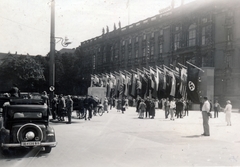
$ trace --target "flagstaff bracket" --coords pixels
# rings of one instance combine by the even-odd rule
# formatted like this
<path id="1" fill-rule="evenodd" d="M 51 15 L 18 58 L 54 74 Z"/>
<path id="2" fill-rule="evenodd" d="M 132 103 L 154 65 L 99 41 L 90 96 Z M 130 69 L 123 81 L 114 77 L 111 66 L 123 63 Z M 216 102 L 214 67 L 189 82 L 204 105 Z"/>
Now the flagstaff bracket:
<path id="1" fill-rule="evenodd" d="M 194 65 L 187 61 L 186 62 L 186 63 L 194 67 L 203 72 L 204 72 L 204 70 Z"/>
<path id="2" fill-rule="evenodd" d="M 61 41 L 61 45 L 64 47 L 66 47 L 73 42 L 70 42 L 68 38 L 66 36 L 64 40 L 62 37 L 56 37 L 54 38 L 59 40 L 55 42 L 57 43 Z"/>

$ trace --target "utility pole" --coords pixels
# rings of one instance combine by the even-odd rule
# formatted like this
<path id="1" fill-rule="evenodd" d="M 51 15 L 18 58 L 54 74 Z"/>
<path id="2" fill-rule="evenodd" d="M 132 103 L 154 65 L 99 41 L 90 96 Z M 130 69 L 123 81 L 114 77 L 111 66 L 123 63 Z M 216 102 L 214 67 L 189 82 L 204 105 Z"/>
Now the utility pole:
<path id="1" fill-rule="evenodd" d="M 49 85 L 50 95 L 50 99 L 51 101 L 54 95 L 55 85 L 55 0 L 51 0 L 51 21 L 50 32 L 51 30 L 50 39 L 50 51 L 49 68 Z"/>

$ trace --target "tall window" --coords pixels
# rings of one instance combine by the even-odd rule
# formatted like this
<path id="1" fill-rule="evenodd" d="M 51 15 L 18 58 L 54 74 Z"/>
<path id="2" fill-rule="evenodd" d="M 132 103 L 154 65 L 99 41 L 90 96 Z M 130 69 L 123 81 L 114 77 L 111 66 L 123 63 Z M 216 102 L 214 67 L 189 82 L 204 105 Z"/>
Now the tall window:
<path id="1" fill-rule="evenodd" d="M 159 48 L 159 53 L 162 54 L 163 52 L 163 43 L 160 43 Z"/>
<path id="2" fill-rule="evenodd" d="M 203 27 L 202 28 L 202 32 L 201 36 L 202 34 L 201 40 L 201 44 L 204 45 L 208 45 L 210 40 L 212 39 L 210 39 L 211 37 L 211 25 L 207 25 Z"/>
<path id="3" fill-rule="evenodd" d="M 131 37 L 129 40 L 129 44 L 131 44 L 132 40 Z"/>
<path id="4" fill-rule="evenodd" d="M 135 42 L 138 42 L 138 35 L 135 39 Z"/>
<path id="5" fill-rule="evenodd" d="M 178 50 L 176 49 L 180 48 L 180 33 L 176 33 L 174 36 L 174 50 Z"/>
<path id="6" fill-rule="evenodd" d="M 111 59 L 110 57 L 111 61 L 113 61 L 114 53 L 113 46 L 111 46 Z"/>
<path id="7" fill-rule="evenodd" d="M 143 40 L 146 40 L 146 34 L 143 35 Z"/>
<path id="8" fill-rule="evenodd" d="M 107 62 L 106 61 L 106 47 L 104 47 L 103 56 L 103 63 Z"/>
<path id="9" fill-rule="evenodd" d="M 144 46 L 143 51 L 143 57 L 147 56 L 146 55 L 146 48 Z"/>
<path id="10" fill-rule="evenodd" d="M 94 53 L 93 58 L 93 69 L 95 69 L 96 65 L 96 57 Z"/>
<path id="11" fill-rule="evenodd" d="M 197 26 L 195 22 L 193 25 L 192 23 L 189 27 L 188 34 L 188 46 L 195 46 L 196 44 L 196 28 Z"/>
<path id="12" fill-rule="evenodd" d="M 161 29 L 160 32 L 160 36 L 164 35 L 163 34 L 163 29 Z"/>
<path id="13" fill-rule="evenodd" d="M 117 44 L 115 46 L 115 52 L 114 59 L 117 60 L 118 60 L 119 54 L 119 50 Z"/>
<path id="14" fill-rule="evenodd" d="M 154 54 L 154 46 L 150 46 L 151 50 L 150 48 L 150 55 L 153 56 Z"/>
<path id="15" fill-rule="evenodd" d="M 154 32 L 151 33 L 151 38 L 154 38 Z"/>
<path id="16" fill-rule="evenodd" d="M 139 53 L 138 49 L 136 49 L 135 52 L 135 57 L 137 58 Z"/>
<path id="17" fill-rule="evenodd" d="M 128 59 L 131 59 L 132 57 L 132 52 L 133 51 L 129 50 L 128 55 Z"/>

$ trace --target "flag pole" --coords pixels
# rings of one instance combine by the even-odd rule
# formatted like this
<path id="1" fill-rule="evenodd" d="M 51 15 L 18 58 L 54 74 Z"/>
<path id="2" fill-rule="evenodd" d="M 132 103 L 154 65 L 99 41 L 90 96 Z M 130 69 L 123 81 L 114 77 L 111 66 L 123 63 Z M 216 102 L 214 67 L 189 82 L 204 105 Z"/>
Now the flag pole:
<path id="1" fill-rule="evenodd" d="M 179 63 L 178 63 L 180 66 L 186 69 L 187 69 L 187 67 Z"/>
<path id="2" fill-rule="evenodd" d="M 139 72 L 144 73 L 143 71 L 137 68 L 137 71 L 141 71 Z"/>
<path id="3" fill-rule="evenodd" d="M 131 71 L 135 73 L 136 75 L 137 73 L 137 72 L 131 69 Z"/>
<path id="4" fill-rule="evenodd" d="M 203 72 L 204 72 L 204 70 L 194 65 L 187 61 L 186 62 L 186 63 L 194 67 Z"/>

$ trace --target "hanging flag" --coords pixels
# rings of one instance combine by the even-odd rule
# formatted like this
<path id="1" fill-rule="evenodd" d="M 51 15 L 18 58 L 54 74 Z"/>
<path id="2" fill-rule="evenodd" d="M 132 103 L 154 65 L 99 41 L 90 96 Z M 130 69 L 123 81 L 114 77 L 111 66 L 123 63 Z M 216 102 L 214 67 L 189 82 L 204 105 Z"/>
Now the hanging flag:
<path id="1" fill-rule="evenodd" d="M 170 73 L 168 69 L 165 67 L 164 68 L 164 96 L 165 98 L 169 97 L 171 90 L 172 83 L 171 82 L 172 77 L 170 77 Z"/>
<path id="2" fill-rule="evenodd" d="M 164 92 L 163 88 L 164 78 L 164 73 L 162 72 L 157 68 L 158 80 L 158 88 L 157 95 L 158 99 L 160 99 L 164 98 Z"/>
<path id="3" fill-rule="evenodd" d="M 186 90 L 187 86 L 187 69 L 183 68 L 182 68 L 180 72 L 181 74 L 180 75 L 180 79 L 181 79 L 179 91 L 182 97 L 182 98 L 187 99 L 187 94 Z"/>
<path id="4" fill-rule="evenodd" d="M 188 66 L 187 73 L 187 96 L 188 100 L 190 100 L 194 103 L 195 103 L 199 104 L 200 102 L 198 86 L 199 80 L 199 71 L 198 69 L 191 66 Z"/>
<path id="5" fill-rule="evenodd" d="M 118 86 L 119 95 L 121 95 L 122 97 L 124 90 L 125 77 L 120 71 L 119 82 L 119 88 Z"/>
<path id="6" fill-rule="evenodd" d="M 131 86 L 130 95 L 134 98 L 136 98 L 136 81 L 137 75 L 133 73 L 132 72 L 131 82 Z"/>
<path id="7" fill-rule="evenodd" d="M 175 74 L 174 76 L 173 72 L 168 73 L 170 74 L 171 78 L 171 87 L 170 96 L 175 97 L 176 89 L 176 83 Z"/>
<path id="8" fill-rule="evenodd" d="M 152 81 L 151 79 L 152 83 L 151 85 L 152 89 L 152 96 L 153 98 L 157 98 L 157 86 L 158 88 L 157 84 L 158 84 L 157 78 L 157 74 L 151 67 L 150 70 Z"/>
<path id="9" fill-rule="evenodd" d="M 163 83 L 163 90 L 166 90 L 167 80 L 166 82 L 167 70 L 164 66 L 163 70 L 164 70 Z"/>
<path id="10" fill-rule="evenodd" d="M 148 83 L 148 79 L 146 77 L 145 71 L 142 75 L 141 73 L 141 76 L 142 80 L 141 78 L 142 84 L 142 89 L 140 97 L 143 98 L 144 98 L 147 91 Z"/>
<path id="11" fill-rule="evenodd" d="M 124 94 L 127 98 L 129 90 L 127 89 L 129 89 L 129 85 L 130 79 L 128 75 L 126 73 L 125 77 L 124 86 Z"/>

